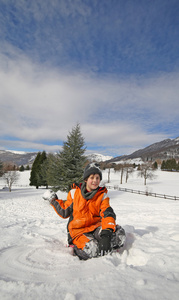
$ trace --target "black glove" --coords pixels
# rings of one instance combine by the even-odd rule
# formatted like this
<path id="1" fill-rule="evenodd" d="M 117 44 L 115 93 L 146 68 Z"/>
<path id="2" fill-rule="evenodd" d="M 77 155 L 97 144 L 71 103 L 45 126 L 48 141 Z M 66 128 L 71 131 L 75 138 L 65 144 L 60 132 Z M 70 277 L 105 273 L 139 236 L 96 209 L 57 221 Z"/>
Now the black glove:
<path id="1" fill-rule="evenodd" d="M 111 246 L 112 230 L 110 229 L 106 229 L 101 231 L 101 239 L 99 241 L 99 256 L 102 256 L 110 252 L 111 250 Z"/>
<path id="2" fill-rule="evenodd" d="M 49 202 L 52 203 L 53 201 L 58 199 L 58 198 L 57 194 L 54 193 L 51 197 L 51 199 L 49 199 Z"/>

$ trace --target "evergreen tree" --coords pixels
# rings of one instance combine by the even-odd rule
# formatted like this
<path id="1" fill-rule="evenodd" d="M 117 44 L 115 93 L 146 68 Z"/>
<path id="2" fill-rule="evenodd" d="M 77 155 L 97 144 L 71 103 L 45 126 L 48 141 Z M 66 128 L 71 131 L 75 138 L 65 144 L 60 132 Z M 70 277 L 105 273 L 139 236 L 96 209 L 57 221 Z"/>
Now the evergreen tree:
<path id="1" fill-rule="evenodd" d="M 176 161 L 173 157 L 173 159 L 167 160 L 166 164 L 167 162 L 167 169 L 171 171 L 174 170 L 176 170 L 177 164 L 176 165 Z"/>
<path id="2" fill-rule="evenodd" d="M 164 159 L 162 162 L 161 169 L 164 170 L 166 169 L 166 163 Z"/>
<path id="3" fill-rule="evenodd" d="M 73 182 L 80 182 L 82 179 L 84 165 L 86 158 L 84 155 L 86 149 L 84 139 L 81 133 L 80 126 L 78 123 L 72 130 L 67 137 L 67 141 L 65 142 L 64 142 L 62 151 L 59 153 L 58 158 L 58 188 L 65 191 L 69 191 Z"/>
<path id="4" fill-rule="evenodd" d="M 38 170 L 40 163 L 39 164 L 40 158 L 41 153 L 39 151 L 33 163 L 31 172 L 30 177 L 30 186 L 36 186 L 37 189 L 38 187 L 38 181 L 37 176 Z"/>
<path id="5" fill-rule="evenodd" d="M 179 162 L 178 160 L 177 167 L 177 171 L 179 171 Z"/>
<path id="6" fill-rule="evenodd" d="M 154 170 L 155 169 L 158 169 L 158 165 L 156 161 L 155 161 L 153 165 Z"/>
<path id="7" fill-rule="evenodd" d="M 32 166 L 32 168 L 30 178 L 30 185 L 32 186 L 36 186 L 37 189 L 39 186 L 46 185 L 46 183 L 43 178 L 43 176 L 41 170 L 41 166 L 46 159 L 46 153 L 44 150 L 42 153 L 40 152 L 39 151 L 36 157 Z"/>
<path id="8" fill-rule="evenodd" d="M 163 161 L 162 164 L 161 168 L 162 170 L 166 170 L 170 171 L 177 170 L 177 163 L 175 159 L 174 158 L 172 159 L 168 159 L 167 161 Z"/>
<path id="9" fill-rule="evenodd" d="M 3 174 L 3 164 L 0 160 L 0 178 Z"/>
<path id="10" fill-rule="evenodd" d="M 46 182 L 46 186 L 51 186 L 54 191 L 56 191 L 59 189 L 61 180 L 62 180 L 62 173 L 61 164 L 59 156 L 59 154 L 55 154 L 49 153 L 51 154 L 48 154 L 47 158 L 43 163 L 41 166 L 41 171 L 43 178 Z"/>
<path id="11" fill-rule="evenodd" d="M 23 172 L 25 169 L 23 165 L 21 165 L 19 169 L 20 172 Z"/>
<path id="12" fill-rule="evenodd" d="M 44 170 L 43 166 L 45 163 L 47 159 L 47 156 L 45 151 L 44 150 L 41 154 L 39 164 L 40 162 L 39 168 L 38 175 L 37 173 L 38 182 L 39 186 L 47 186 L 46 175 L 46 170 Z"/>

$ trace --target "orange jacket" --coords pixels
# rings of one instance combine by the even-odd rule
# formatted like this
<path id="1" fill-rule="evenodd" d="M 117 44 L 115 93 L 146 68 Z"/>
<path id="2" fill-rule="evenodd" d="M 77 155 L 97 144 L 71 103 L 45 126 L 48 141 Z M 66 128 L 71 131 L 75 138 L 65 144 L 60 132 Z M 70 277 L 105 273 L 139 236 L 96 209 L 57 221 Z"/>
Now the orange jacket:
<path id="1" fill-rule="evenodd" d="M 57 214 L 63 218 L 67 218 L 70 217 L 67 228 L 68 230 L 68 240 L 69 244 L 73 242 L 71 241 L 78 236 L 82 235 L 84 233 L 90 232 L 96 229 L 97 227 L 102 226 L 102 230 L 103 229 L 111 228 L 115 232 L 115 222 L 116 216 L 113 210 L 110 206 L 109 201 L 109 197 L 107 197 L 107 190 L 105 187 L 99 188 L 97 192 L 92 199 L 87 200 L 82 197 L 80 186 L 75 185 L 73 189 L 69 192 L 67 197 L 67 201 L 57 199 L 52 201 L 51 204 L 55 210 Z"/>

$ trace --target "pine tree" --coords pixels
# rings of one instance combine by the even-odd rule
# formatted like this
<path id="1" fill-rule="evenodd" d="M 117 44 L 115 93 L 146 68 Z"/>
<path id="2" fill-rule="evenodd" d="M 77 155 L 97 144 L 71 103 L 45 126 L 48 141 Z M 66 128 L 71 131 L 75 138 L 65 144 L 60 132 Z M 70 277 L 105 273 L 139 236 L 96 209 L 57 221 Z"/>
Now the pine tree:
<path id="1" fill-rule="evenodd" d="M 39 165 L 40 157 L 41 153 L 39 151 L 33 163 L 30 177 L 30 186 L 36 186 L 37 189 L 38 187 L 38 181 L 37 176 L 38 170 L 40 163 Z"/>
<path id="2" fill-rule="evenodd" d="M 84 165 L 86 158 L 84 155 L 86 149 L 84 139 L 81 133 L 80 126 L 78 123 L 72 130 L 67 137 L 67 141 L 65 142 L 64 142 L 62 151 L 59 154 L 59 158 L 58 167 L 60 172 L 59 177 L 59 183 L 58 188 L 65 191 L 69 191 L 73 182 L 80 182 L 82 179 Z"/>
<path id="3" fill-rule="evenodd" d="M 172 159 L 168 159 L 167 161 L 163 161 L 162 164 L 161 168 L 162 170 L 166 170 L 170 171 L 177 170 L 177 163 L 175 159 L 174 158 Z"/>
<path id="4" fill-rule="evenodd" d="M 21 165 L 19 169 L 20 172 L 23 172 L 25 169 L 23 165 Z"/>
<path id="5" fill-rule="evenodd" d="M 44 170 L 45 175 L 47 184 L 52 187 L 53 190 L 56 191 L 61 188 L 61 182 L 63 178 L 62 172 L 61 161 L 59 155 L 60 154 L 54 154 L 50 153 L 47 157 L 47 158 L 46 162 L 45 160 L 42 166 L 42 170 Z"/>
<path id="6" fill-rule="evenodd" d="M 47 159 L 47 156 L 45 151 L 44 150 L 41 154 L 39 163 L 40 163 L 38 174 L 38 180 L 39 186 L 47 186 L 46 175 L 46 174 L 42 168 L 45 163 Z"/>
<path id="7" fill-rule="evenodd" d="M 166 168 L 166 164 L 165 160 L 162 161 L 161 170 L 165 170 Z"/>
<path id="8" fill-rule="evenodd" d="M 178 161 L 176 169 L 177 169 L 178 172 L 179 170 L 179 161 Z"/>
<path id="9" fill-rule="evenodd" d="M 3 174 L 3 164 L 0 160 L 0 178 Z"/>
<path id="10" fill-rule="evenodd" d="M 158 165 L 156 161 L 153 163 L 153 168 L 156 169 L 158 169 Z"/>
<path id="11" fill-rule="evenodd" d="M 44 150 L 42 153 L 40 152 L 39 151 L 36 157 L 32 166 L 31 174 L 30 179 L 30 185 L 32 186 L 36 186 L 37 189 L 39 186 L 46 185 L 46 181 L 44 180 L 43 175 L 41 171 L 41 166 L 46 159 L 46 153 Z"/>
<path id="12" fill-rule="evenodd" d="M 173 157 L 173 159 L 168 160 L 169 168 L 167 168 L 171 171 L 176 170 L 177 164 L 176 165 L 176 161 Z"/>
<path id="13" fill-rule="evenodd" d="M 40 172 L 41 176 L 43 179 L 44 185 L 46 185 L 46 187 L 51 186 L 56 187 L 54 186 L 58 186 L 59 182 L 60 175 L 59 171 L 60 173 L 59 163 L 59 159 L 58 155 L 57 155 L 50 153 L 49 153 L 47 157 L 48 158 L 44 160 L 40 168 Z M 54 189 L 55 191 L 55 188 Z"/>

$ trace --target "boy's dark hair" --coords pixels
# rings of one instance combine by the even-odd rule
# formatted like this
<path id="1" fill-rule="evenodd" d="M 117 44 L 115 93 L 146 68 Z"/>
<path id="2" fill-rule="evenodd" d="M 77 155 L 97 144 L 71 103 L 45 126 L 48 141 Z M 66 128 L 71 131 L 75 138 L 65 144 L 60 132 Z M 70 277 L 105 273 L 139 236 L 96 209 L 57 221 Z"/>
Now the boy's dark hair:
<path id="1" fill-rule="evenodd" d="M 102 179 L 102 173 L 99 167 L 99 164 L 95 163 L 89 163 L 86 167 L 84 171 L 83 178 L 83 180 L 87 180 L 90 175 L 95 174 L 99 174 L 100 178 L 101 181 Z"/>

